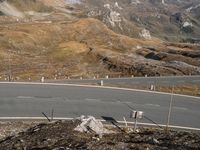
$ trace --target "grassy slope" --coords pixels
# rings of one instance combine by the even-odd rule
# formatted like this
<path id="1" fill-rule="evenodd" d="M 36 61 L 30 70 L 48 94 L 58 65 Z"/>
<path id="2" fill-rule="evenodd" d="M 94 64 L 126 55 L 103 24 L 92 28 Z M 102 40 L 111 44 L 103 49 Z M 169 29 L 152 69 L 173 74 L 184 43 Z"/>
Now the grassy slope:
<path id="1" fill-rule="evenodd" d="M 156 52 L 166 52 L 170 49 L 168 45 L 157 39 L 154 39 L 150 41 L 135 39 L 118 34 L 109 29 L 101 22 L 95 19 L 84 19 L 76 18 L 79 14 L 65 16 L 64 14 L 54 10 L 50 17 L 45 20 L 39 22 L 23 20 L 19 22 L 16 21 L 17 18 L 0 16 L 0 21 L 0 70 L 0 75 L 3 79 L 7 77 L 9 65 L 8 64 L 10 58 L 12 73 L 15 80 L 19 77 L 26 80 L 30 77 L 33 79 L 38 79 L 42 76 L 53 79 L 54 78 L 64 78 L 68 76 L 79 76 L 92 77 L 98 74 L 103 75 L 111 73 L 130 74 L 128 71 L 136 59 L 140 58 L 137 63 L 143 63 L 145 66 L 144 57 L 149 53 L 153 51 L 149 49 L 155 49 Z M 23 0 L 19 1 L 10 0 L 9 2 L 14 5 L 19 9 L 23 11 L 31 10 L 38 11 L 50 11 L 49 7 L 45 6 L 40 2 L 28 1 Z M 175 60 L 180 58 L 188 63 L 193 64 L 192 59 L 177 55 L 176 57 L 169 55 L 164 61 L 168 61 Z M 199 50 L 199 47 L 191 46 L 186 50 Z M 142 73 L 139 73 L 140 76 L 149 71 L 154 72 L 150 67 Z M 182 48 L 182 44 L 178 45 L 172 45 L 174 50 L 178 47 Z M 43 22 L 51 20 L 50 18 L 54 18 L 52 23 L 50 22 Z M 136 47 L 144 47 L 140 50 Z M 9 19 L 11 23 L 5 22 Z M 63 19 L 59 19 L 60 16 Z M 138 75 L 137 71 L 135 75 Z M 47 0 L 46 2 L 51 2 Z M 174 70 L 169 71 L 173 72 Z"/>

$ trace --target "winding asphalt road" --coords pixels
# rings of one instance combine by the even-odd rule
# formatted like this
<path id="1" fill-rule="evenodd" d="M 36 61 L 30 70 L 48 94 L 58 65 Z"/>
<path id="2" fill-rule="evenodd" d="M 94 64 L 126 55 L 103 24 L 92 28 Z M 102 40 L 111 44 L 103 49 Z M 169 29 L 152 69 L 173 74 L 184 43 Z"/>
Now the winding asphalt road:
<path id="1" fill-rule="evenodd" d="M 120 78 L 98 79 L 83 79 L 85 80 L 78 79 L 73 79 L 62 81 L 64 80 L 58 81 L 60 80 L 56 80 L 53 82 L 60 83 L 58 82 L 64 83 L 62 82 L 73 84 L 96 84 L 101 82 L 101 80 L 103 80 L 105 84 L 109 84 L 110 85 L 114 84 L 123 85 L 164 85 L 168 86 L 177 85 L 200 85 L 200 76 L 168 76 L 163 77 L 142 77 L 124 78 Z M 54 81 L 49 81 L 52 82 Z"/>
<path id="2" fill-rule="evenodd" d="M 141 91 L 120 89 L 104 88 L 93 87 L 85 86 L 81 86 L 62 84 L 19 83 L 0 83 L 0 117 L 43 117 L 42 112 L 50 113 L 52 108 L 54 109 L 54 117 L 77 117 L 81 115 L 92 115 L 100 119 L 103 116 L 112 117 L 118 120 L 123 120 L 123 117 L 130 121 L 129 116 L 131 109 L 145 111 L 145 116 L 160 124 L 166 124 L 167 120 L 167 116 L 169 108 L 170 99 L 171 95 L 167 94 Z M 200 98 L 186 96 L 174 95 L 173 98 L 172 110 L 170 122 L 170 125 L 183 126 L 187 127 L 200 128 Z M 140 120 L 140 122 L 151 123 L 151 122 L 145 119 Z"/>

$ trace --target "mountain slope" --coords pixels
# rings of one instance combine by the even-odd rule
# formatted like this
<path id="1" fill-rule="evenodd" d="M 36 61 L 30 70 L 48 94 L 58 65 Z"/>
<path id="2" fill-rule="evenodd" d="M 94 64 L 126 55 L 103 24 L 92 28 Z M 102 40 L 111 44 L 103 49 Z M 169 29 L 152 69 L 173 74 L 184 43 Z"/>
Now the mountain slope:
<path id="1" fill-rule="evenodd" d="M 133 37 L 142 38 L 146 38 L 145 36 L 141 36 L 141 32 L 145 29 L 149 31 L 152 36 L 160 38 L 164 40 L 171 41 L 183 41 L 194 42 L 200 40 L 200 28 L 199 15 L 198 11 L 200 3 L 198 0 L 181 0 L 183 1 L 175 0 L 166 0 L 164 1 L 160 0 L 156 1 L 152 0 L 111 0 L 107 1 L 105 0 L 99 1 L 91 0 L 87 0 L 82 3 L 82 9 L 85 9 L 86 13 L 88 17 L 93 17 L 99 19 L 109 26 L 109 27 L 120 34 L 124 34 Z"/>
<path id="2" fill-rule="evenodd" d="M 103 3 L 100 1 L 97 3 L 87 1 L 88 4 L 77 1 L 69 1 L 62 6 L 56 1 L 49 0 L 43 1 L 29 1 L 29 3 L 23 0 L 15 2 L 11 0 L 7 2 L 18 11 L 23 14 L 23 18 L 4 14 L 0 18 L 0 78 L 3 80 L 8 79 L 10 74 L 14 80 L 38 80 L 43 76 L 50 79 L 58 79 L 72 77 L 76 78 L 83 77 L 104 77 L 108 75 L 115 77 L 119 76 L 128 76 L 133 75 L 137 76 L 174 75 L 187 75 L 191 74 L 195 75 L 200 74 L 200 45 L 183 44 L 164 42 L 154 36 L 149 35 L 149 32 L 140 27 L 132 29 L 137 31 L 143 30 L 140 34 L 134 38 L 128 36 L 124 33 L 120 34 L 103 21 L 99 18 L 95 19 L 85 15 L 86 9 L 82 5 L 86 6 Z M 119 19 L 114 12 L 114 19 Z M 114 22 L 117 29 L 119 23 Z M 120 4 L 114 4 L 121 9 Z"/>

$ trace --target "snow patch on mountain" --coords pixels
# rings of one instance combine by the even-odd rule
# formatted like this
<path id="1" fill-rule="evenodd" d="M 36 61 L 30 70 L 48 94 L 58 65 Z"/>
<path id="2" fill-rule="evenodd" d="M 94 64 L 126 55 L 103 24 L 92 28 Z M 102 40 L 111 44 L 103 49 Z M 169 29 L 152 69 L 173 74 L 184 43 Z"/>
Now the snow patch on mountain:
<path id="1" fill-rule="evenodd" d="M 81 2 L 81 0 L 66 0 L 64 1 L 68 4 L 73 4 L 71 5 L 76 4 L 80 4 Z"/>
<path id="2" fill-rule="evenodd" d="M 103 8 L 105 8 L 104 10 L 100 9 L 98 9 L 94 8 L 94 9 L 89 11 L 87 14 L 88 17 L 97 17 L 101 16 L 103 17 L 102 21 L 107 24 L 111 25 L 113 27 L 117 27 L 121 29 L 122 31 L 123 29 L 121 24 L 122 20 L 121 14 L 117 11 L 120 9 L 120 10 L 122 9 L 117 2 L 116 2 L 112 4 L 106 3 L 108 4 L 103 4 Z M 105 10 L 106 8 L 106 12 Z"/>
<path id="3" fill-rule="evenodd" d="M 115 5 L 108 4 L 104 4 L 104 8 L 108 9 L 109 12 L 108 13 L 104 15 L 103 22 L 109 22 L 112 27 L 116 27 L 117 26 L 122 30 L 121 22 L 122 22 L 121 14 L 118 12 L 117 12 L 115 8 L 122 10 L 120 9 L 122 9 L 116 1 L 114 4 Z"/>
<path id="4" fill-rule="evenodd" d="M 183 23 L 183 27 L 192 27 L 194 25 L 191 23 L 186 21 L 186 22 Z"/>
<path id="5" fill-rule="evenodd" d="M 123 8 L 119 6 L 118 1 L 117 3 L 116 1 L 114 6 L 119 9 L 122 10 L 120 9 L 124 9 Z"/>
<path id="6" fill-rule="evenodd" d="M 109 21 L 112 26 L 115 27 L 116 23 L 120 23 L 122 21 L 120 15 L 121 14 L 115 11 L 111 11 L 110 14 L 110 16 L 108 18 Z"/>
<path id="7" fill-rule="evenodd" d="M 144 28 L 141 32 L 140 34 L 139 32 L 139 36 L 145 39 L 150 40 L 152 38 L 149 30 L 145 29 Z"/>
<path id="8" fill-rule="evenodd" d="M 200 4 L 199 4 L 195 6 L 192 6 L 186 9 L 186 12 L 190 13 L 191 11 L 198 8 L 199 6 L 200 8 Z"/>
<path id="9" fill-rule="evenodd" d="M 140 4 L 140 1 L 138 0 L 131 0 L 131 4 L 136 4 L 134 5 Z"/>
<path id="10" fill-rule="evenodd" d="M 88 12 L 87 15 L 89 17 L 97 17 L 102 15 L 102 11 L 100 10 L 92 10 Z"/>
<path id="11" fill-rule="evenodd" d="M 111 10 L 111 5 L 109 4 L 104 4 L 104 8 L 108 8 L 107 9 Z"/>

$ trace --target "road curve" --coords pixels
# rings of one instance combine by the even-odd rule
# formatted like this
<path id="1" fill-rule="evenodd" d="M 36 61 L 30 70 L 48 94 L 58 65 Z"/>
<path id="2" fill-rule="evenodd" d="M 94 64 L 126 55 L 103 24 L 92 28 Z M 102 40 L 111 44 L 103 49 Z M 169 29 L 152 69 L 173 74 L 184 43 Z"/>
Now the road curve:
<path id="1" fill-rule="evenodd" d="M 200 85 L 200 76 L 164 76 L 162 77 L 142 77 L 124 78 L 120 78 L 96 79 L 82 79 L 84 80 L 78 79 L 60 80 L 49 81 L 49 82 L 64 83 L 62 82 L 73 84 L 98 84 L 103 80 L 105 84 L 113 85 L 117 84 L 118 85 L 157 85 L 164 86 L 183 85 Z"/>
<path id="2" fill-rule="evenodd" d="M 52 107 L 54 110 L 54 117 L 77 117 L 81 115 L 92 115 L 100 119 L 103 116 L 107 116 L 115 118 L 117 120 L 123 120 L 124 116 L 128 121 L 132 121 L 129 119 L 130 109 L 140 110 L 145 112 L 145 116 L 160 124 L 166 124 L 171 94 L 168 94 L 148 92 L 136 90 L 132 90 L 108 88 L 102 88 L 85 86 L 81 86 L 62 84 L 19 83 L 5 83 L 1 82 L 0 85 L 0 117 L 42 117 L 42 112 L 47 112 L 45 113 L 50 114 Z M 190 127 L 196 128 L 200 128 L 200 98 L 187 96 L 175 95 L 173 97 L 172 112 L 170 121 L 170 125 Z M 143 120 L 139 120 L 140 122 L 153 123 L 148 120 L 144 119 Z"/>

